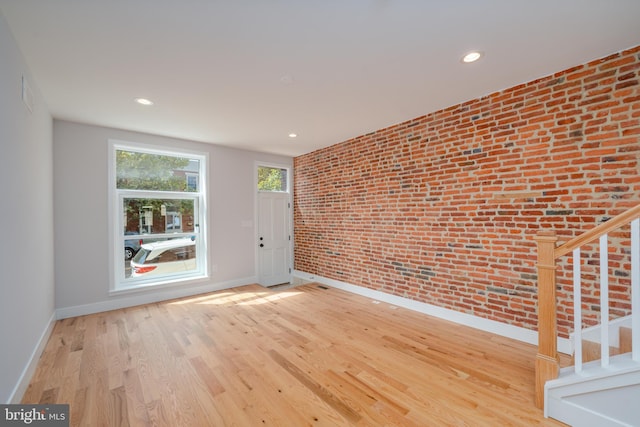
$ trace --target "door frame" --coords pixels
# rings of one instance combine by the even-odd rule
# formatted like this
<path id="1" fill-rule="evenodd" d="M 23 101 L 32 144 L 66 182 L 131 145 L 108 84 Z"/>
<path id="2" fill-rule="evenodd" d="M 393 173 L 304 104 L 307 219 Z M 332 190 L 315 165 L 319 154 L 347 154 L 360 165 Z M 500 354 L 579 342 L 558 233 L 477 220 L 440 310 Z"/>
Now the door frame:
<path id="1" fill-rule="evenodd" d="M 254 161 L 254 168 L 253 178 L 254 198 L 254 261 L 255 259 L 254 268 L 256 281 L 259 281 L 260 275 L 259 242 L 259 207 L 258 194 L 261 192 L 257 189 L 258 179 L 258 167 L 266 167 L 284 169 L 287 171 L 287 187 L 288 201 L 290 208 L 288 222 L 290 239 L 289 244 L 289 281 L 293 278 L 294 242 L 293 213 L 293 166 L 290 164 L 283 164 L 270 162 Z"/>

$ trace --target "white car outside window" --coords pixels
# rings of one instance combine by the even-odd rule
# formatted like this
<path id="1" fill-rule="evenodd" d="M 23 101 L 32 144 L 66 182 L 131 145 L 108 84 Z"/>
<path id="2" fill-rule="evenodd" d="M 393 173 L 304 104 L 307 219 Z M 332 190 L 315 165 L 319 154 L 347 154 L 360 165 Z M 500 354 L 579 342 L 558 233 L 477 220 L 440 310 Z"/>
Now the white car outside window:
<path id="1" fill-rule="evenodd" d="M 192 271 L 196 269 L 196 247 L 194 238 L 182 238 L 143 244 L 131 261 L 131 273 L 132 277 L 144 277 Z"/>

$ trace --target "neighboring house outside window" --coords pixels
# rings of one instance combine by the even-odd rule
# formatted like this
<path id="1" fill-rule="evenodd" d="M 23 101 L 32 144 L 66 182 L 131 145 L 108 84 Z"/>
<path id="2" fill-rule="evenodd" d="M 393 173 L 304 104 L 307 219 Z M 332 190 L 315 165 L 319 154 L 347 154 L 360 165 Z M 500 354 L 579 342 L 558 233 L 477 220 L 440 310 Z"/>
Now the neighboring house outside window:
<path id="1" fill-rule="evenodd" d="M 197 191 L 198 187 L 198 174 L 196 173 L 192 173 L 188 172 L 184 175 L 186 175 L 187 189 L 190 191 Z"/>

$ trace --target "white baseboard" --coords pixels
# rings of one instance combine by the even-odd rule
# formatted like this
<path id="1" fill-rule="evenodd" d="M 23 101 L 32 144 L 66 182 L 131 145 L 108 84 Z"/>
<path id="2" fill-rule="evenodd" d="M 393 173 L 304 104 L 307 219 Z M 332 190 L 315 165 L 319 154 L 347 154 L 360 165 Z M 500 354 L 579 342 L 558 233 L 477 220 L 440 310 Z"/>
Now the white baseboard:
<path id="1" fill-rule="evenodd" d="M 111 299 L 89 304 L 58 308 L 56 311 L 56 318 L 61 319 L 97 313 L 167 300 L 197 295 L 210 292 L 252 284 L 257 282 L 257 277 L 253 276 L 251 277 L 216 283 L 208 283 L 203 285 L 179 287 L 169 289 L 153 290 L 148 289 L 141 293 L 135 295 L 114 297 Z"/>
<path id="2" fill-rule="evenodd" d="M 538 344 L 538 335 L 536 331 L 511 325 L 465 313 L 401 297 L 324 277 L 300 271 L 294 269 L 293 276 L 293 282 L 299 281 L 306 282 L 315 282 L 347 291 L 356 294 L 439 318 L 456 323 L 534 345 Z M 572 351 L 570 339 L 558 338 L 558 351 L 570 355 Z"/>
<path id="3" fill-rule="evenodd" d="M 54 311 L 45 327 L 28 361 L 19 378 L 18 382 L 9 396 L 9 401 L 6 403 L 17 404 L 21 402 L 23 396 L 26 391 L 36 369 L 40 358 L 47 344 L 55 325 L 56 315 Z"/>

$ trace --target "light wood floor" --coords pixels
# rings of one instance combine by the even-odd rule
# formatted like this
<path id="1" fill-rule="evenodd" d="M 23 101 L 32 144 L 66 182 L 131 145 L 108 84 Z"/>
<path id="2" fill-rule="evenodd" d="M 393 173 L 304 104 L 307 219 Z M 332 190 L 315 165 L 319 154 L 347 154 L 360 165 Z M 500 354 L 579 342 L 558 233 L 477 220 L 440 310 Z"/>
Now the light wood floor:
<path id="1" fill-rule="evenodd" d="M 94 426 L 350 426 L 453 426 L 562 425 L 544 418 L 533 402 L 535 347 L 419 314 L 335 289 L 325 289 L 313 284 L 277 292 L 254 286 L 58 321 L 22 403 L 70 403 L 71 425 Z"/>

